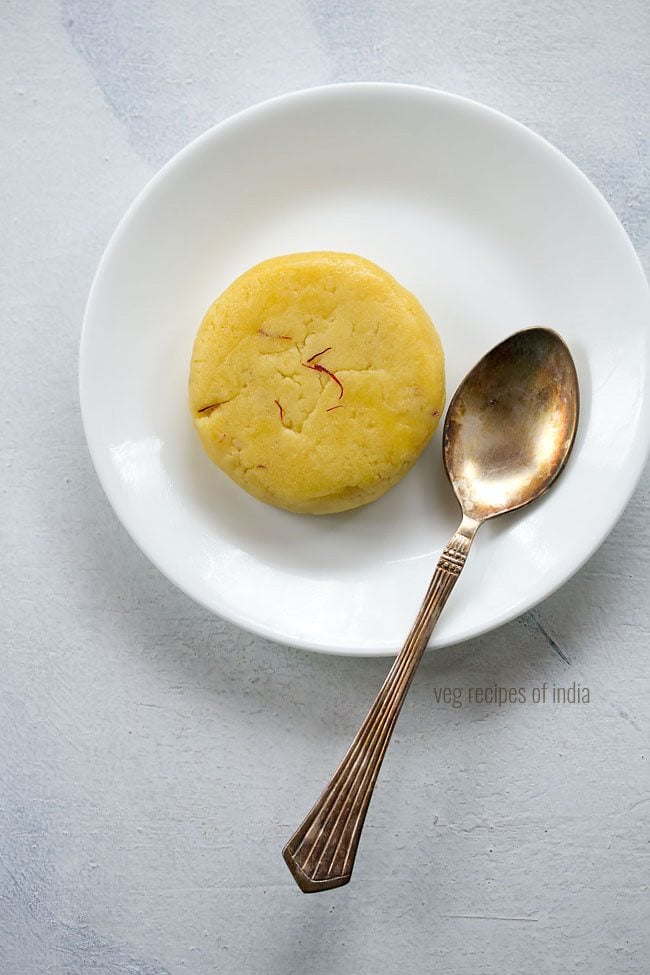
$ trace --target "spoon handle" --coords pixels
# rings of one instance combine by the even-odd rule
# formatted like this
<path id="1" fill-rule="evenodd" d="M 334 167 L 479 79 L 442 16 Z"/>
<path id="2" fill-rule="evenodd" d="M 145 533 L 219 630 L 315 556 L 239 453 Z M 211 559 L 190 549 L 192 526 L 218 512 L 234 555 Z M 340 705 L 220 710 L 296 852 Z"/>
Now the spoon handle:
<path id="1" fill-rule="evenodd" d="M 388 675 L 349 749 L 323 793 L 284 848 L 283 857 L 302 892 L 314 892 L 344 885 L 350 881 L 359 840 L 377 776 L 393 730 L 413 676 L 425 649 L 434 626 L 463 567 L 479 522 L 464 515 L 461 524 L 442 553 L 423 602 L 409 634 Z"/>

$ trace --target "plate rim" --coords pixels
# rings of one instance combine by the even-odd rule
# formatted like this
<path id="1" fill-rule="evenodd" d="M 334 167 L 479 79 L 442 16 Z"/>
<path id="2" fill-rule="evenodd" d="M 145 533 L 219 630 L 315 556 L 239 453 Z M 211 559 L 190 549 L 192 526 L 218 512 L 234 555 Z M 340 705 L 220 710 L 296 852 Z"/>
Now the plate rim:
<path id="1" fill-rule="evenodd" d="M 351 657 L 393 657 L 400 648 L 361 649 L 310 640 L 277 631 L 259 620 L 219 603 L 218 591 L 213 605 L 191 590 L 172 568 L 162 567 L 155 555 L 148 551 L 124 510 L 118 494 L 112 490 L 103 474 L 97 441 L 89 433 L 89 420 L 84 405 L 88 380 L 85 367 L 91 311 L 103 273 L 134 215 L 172 170 L 200 147 L 226 131 L 280 106 L 310 98 L 360 91 L 372 93 L 402 92 L 425 97 L 433 96 L 514 126 L 569 167 L 608 217 L 612 226 L 618 233 L 647 290 L 648 282 L 644 268 L 631 240 L 612 206 L 585 173 L 555 145 L 526 125 L 503 112 L 474 99 L 438 88 L 401 82 L 383 81 L 354 81 L 311 86 L 282 93 L 246 107 L 211 126 L 176 152 L 145 182 L 126 209 L 110 236 L 95 270 L 84 310 L 80 335 L 78 361 L 78 391 L 83 432 L 89 454 L 96 474 L 109 503 L 122 526 L 145 557 L 178 589 L 209 612 L 254 634 L 278 644 L 327 655 Z M 464 634 L 436 644 L 435 630 L 426 650 L 453 646 L 483 636 L 529 612 L 550 597 L 578 573 L 604 542 L 620 519 L 638 486 L 650 454 L 650 423 L 640 423 L 636 447 L 629 455 L 636 458 L 631 467 L 633 474 L 620 502 L 613 507 L 603 527 L 593 535 L 593 541 L 587 552 L 566 577 L 557 582 L 541 596 L 536 596 L 524 606 L 502 612 L 489 622 L 469 626 Z M 642 414 L 650 415 L 650 398 L 646 385 Z M 647 360 L 650 367 L 650 345 Z"/>

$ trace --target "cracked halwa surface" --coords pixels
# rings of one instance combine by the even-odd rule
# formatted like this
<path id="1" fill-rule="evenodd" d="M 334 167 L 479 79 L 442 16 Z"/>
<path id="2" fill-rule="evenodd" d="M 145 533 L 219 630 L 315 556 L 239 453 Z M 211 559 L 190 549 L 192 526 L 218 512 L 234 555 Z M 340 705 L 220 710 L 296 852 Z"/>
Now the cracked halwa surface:
<path id="1" fill-rule="evenodd" d="M 348 510 L 379 498 L 411 468 L 437 427 L 444 403 L 444 360 L 440 341 L 431 320 L 413 295 L 377 265 L 352 254 L 317 252 L 284 256 L 265 261 L 240 276 L 209 308 L 196 336 L 191 363 L 189 392 L 191 413 L 203 446 L 212 461 L 255 498 L 290 511 L 319 514 Z"/>

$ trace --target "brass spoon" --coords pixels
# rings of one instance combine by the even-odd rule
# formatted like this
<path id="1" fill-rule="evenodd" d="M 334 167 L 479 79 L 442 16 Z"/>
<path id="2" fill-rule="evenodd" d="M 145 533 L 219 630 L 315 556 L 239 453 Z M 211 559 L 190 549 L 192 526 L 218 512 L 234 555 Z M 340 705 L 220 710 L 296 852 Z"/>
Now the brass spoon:
<path id="1" fill-rule="evenodd" d="M 521 507 L 543 495 L 563 469 L 573 445 L 578 419 L 579 395 L 576 371 L 569 349 L 557 334 L 545 328 L 530 328 L 514 334 L 491 350 L 470 372 L 453 397 L 446 416 L 443 434 L 443 456 L 446 471 L 462 510 L 462 522 L 441 555 L 423 603 L 406 640 L 357 735 L 322 795 L 284 848 L 283 856 L 296 882 L 305 893 L 339 887 L 350 881 L 359 839 L 380 766 L 411 681 L 442 610 L 461 571 L 478 528 L 485 520 Z"/>

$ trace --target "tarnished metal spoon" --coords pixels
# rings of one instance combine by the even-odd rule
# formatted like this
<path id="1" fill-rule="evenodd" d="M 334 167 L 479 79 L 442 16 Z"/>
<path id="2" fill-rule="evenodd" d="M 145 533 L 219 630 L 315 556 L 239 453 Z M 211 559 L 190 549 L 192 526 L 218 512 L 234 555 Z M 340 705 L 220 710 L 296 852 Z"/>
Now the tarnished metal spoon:
<path id="1" fill-rule="evenodd" d="M 565 465 L 574 441 L 579 411 L 579 389 L 574 362 L 564 341 L 553 331 L 540 327 L 519 331 L 495 347 L 470 372 L 456 392 L 447 411 L 443 434 L 443 456 L 446 471 L 462 510 L 462 522 L 441 555 L 423 603 L 410 632 L 355 739 L 327 787 L 286 846 L 282 854 L 297 884 L 306 893 L 342 886 L 350 880 L 359 839 L 380 766 L 411 681 L 433 629 L 463 567 L 476 531 L 485 520 L 526 505 L 547 491 Z"/>

